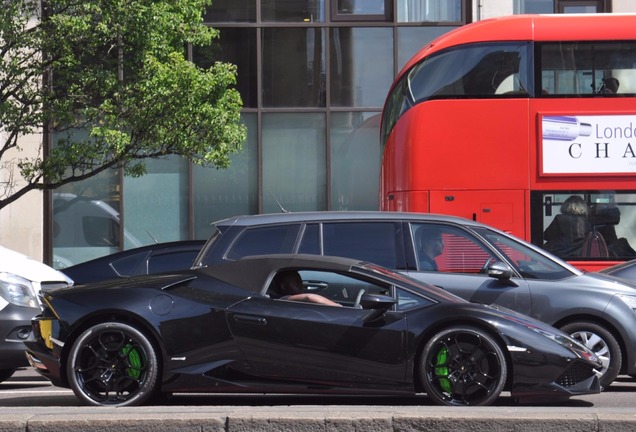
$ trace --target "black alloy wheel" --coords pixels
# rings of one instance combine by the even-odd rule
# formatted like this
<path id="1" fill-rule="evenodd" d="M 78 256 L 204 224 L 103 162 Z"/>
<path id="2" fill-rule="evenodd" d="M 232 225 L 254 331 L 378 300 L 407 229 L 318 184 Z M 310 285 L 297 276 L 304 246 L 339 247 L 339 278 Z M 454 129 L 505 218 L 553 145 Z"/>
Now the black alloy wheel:
<path id="1" fill-rule="evenodd" d="M 479 329 L 468 326 L 458 326 L 445 329 L 436 334 L 428 341 L 423 350 L 420 360 L 420 367 L 422 384 L 428 396 L 436 403 L 441 405 L 462 406 L 490 405 L 498 398 L 506 383 L 508 369 L 505 357 L 499 343 L 487 333 Z"/>
<path id="2" fill-rule="evenodd" d="M 90 405 L 107 406 L 125 406 L 140 405 L 155 394 L 158 383 L 158 360 L 152 344 L 144 334 L 132 326 L 117 322 L 108 322 L 95 325 L 84 331 L 73 344 L 68 356 L 67 373 L 70 385 L 76 396 L 83 402 Z"/>

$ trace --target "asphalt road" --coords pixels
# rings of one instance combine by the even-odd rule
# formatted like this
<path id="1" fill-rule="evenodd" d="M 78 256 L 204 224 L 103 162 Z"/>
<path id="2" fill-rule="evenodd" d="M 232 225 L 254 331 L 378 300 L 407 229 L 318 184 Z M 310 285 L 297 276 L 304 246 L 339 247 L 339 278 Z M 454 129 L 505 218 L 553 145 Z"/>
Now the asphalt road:
<path id="1" fill-rule="evenodd" d="M 371 412 L 382 406 L 400 407 L 435 406 L 425 395 L 413 397 L 343 397 L 321 396 L 273 395 L 176 394 L 171 398 L 165 401 L 162 406 L 213 407 L 271 407 L 310 406 L 314 409 L 322 407 L 326 410 L 331 409 L 335 406 L 356 408 L 360 411 L 367 410 Z M 76 413 L 91 407 L 83 407 L 75 397 L 71 390 L 54 387 L 31 369 L 20 369 L 11 379 L 0 384 L 0 415 L 5 412 L 12 412 L 11 407 L 77 407 Z M 522 409 L 526 407 L 531 410 L 548 407 L 562 407 L 566 413 L 568 407 L 577 410 L 584 408 L 592 408 L 596 411 L 623 409 L 636 411 L 636 381 L 626 376 L 620 376 L 611 387 L 600 394 L 574 397 L 567 401 L 556 404 L 516 405 L 507 393 L 503 393 L 493 408 L 502 407 L 502 410 L 513 407 Z M 37 414 L 39 410 L 30 410 Z"/>

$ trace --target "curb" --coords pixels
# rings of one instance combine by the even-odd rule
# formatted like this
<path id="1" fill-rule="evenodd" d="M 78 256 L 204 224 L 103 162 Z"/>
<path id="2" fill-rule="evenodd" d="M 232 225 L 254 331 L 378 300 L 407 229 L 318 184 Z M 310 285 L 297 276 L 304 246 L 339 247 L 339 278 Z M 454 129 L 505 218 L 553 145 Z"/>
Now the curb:
<path id="1" fill-rule="evenodd" d="M 0 413 L 0 432 L 10 431 L 39 432 L 97 432 L 114 431 L 139 432 L 189 431 L 196 432 L 275 432 L 283 431 L 306 432 L 346 432 L 350 431 L 389 432 L 432 431 L 438 432 L 475 431 L 540 431 L 544 432 L 629 431 L 636 430 L 636 410 L 628 409 L 605 410 L 598 412 L 589 408 L 568 408 L 566 413 L 563 407 L 508 408 L 394 407 L 376 406 L 371 414 L 359 412 L 359 407 L 326 406 L 250 407 L 213 407 L 171 406 L 167 407 L 104 408 L 84 407 L 48 407 L 43 414 L 28 414 L 34 409 L 3 408 Z"/>

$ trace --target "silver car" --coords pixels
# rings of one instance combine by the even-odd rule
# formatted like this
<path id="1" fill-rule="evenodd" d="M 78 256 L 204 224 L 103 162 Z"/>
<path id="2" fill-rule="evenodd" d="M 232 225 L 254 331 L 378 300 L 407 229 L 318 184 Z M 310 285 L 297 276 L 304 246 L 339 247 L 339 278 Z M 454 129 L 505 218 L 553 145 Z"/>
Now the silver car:
<path id="1" fill-rule="evenodd" d="M 73 281 L 65 275 L 42 263 L 10 249 L 0 246 L 0 335 L 0 382 L 6 380 L 11 377 L 17 368 L 28 366 L 25 351 L 24 341 L 32 337 L 32 330 L 31 319 L 41 311 L 40 305 L 38 301 L 38 293 L 42 290 L 49 290 L 73 285 Z"/>
<path id="2" fill-rule="evenodd" d="M 297 253 L 340 256 L 364 260 L 398 270 L 447 290 L 472 302 L 501 305 L 538 319 L 567 332 L 583 343 L 603 360 L 601 386 L 608 387 L 621 372 L 636 377 L 636 284 L 597 273 L 585 273 L 537 247 L 494 228 L 462 218 L 442 215 L 388 212 L 307 212 L 232 217 L 215 223 L 216 231 L 195 261 L 195 267 L 208 265 L 225 260 L 234 260 L 250 255 Z"/>

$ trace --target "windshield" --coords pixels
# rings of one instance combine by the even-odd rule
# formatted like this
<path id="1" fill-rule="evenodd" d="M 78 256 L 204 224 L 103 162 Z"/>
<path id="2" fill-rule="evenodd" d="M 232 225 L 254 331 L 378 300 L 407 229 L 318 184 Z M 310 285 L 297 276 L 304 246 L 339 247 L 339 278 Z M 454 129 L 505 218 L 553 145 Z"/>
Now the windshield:
<path id="1" fill-rule="evenodd" d="M 509 237 L 499 232 L 490 230 L 486 228 L 478 228 L 474 230 L 489 242 L 501 254 L 505 256 L 509 264 L 513 266 L 520 274 L 523 278 L 546 280 L 559 280 L 576 274 L 577 270 L 556 258 L 551 258 L 534 249 L 520 240 Z"/>

